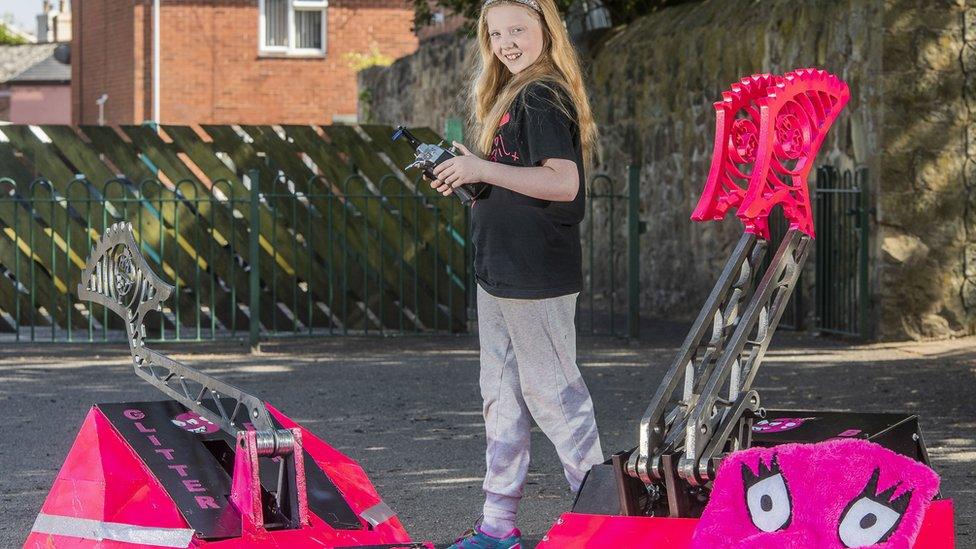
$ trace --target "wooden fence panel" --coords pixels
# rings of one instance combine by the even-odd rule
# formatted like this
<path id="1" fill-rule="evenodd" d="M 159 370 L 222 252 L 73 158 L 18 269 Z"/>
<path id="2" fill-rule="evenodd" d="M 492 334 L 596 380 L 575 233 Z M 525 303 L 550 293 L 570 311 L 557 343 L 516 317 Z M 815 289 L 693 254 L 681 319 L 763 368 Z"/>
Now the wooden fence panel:
<path id="1" fill-rule="evenodd" d="M 85 259 L 104 227 L 123 220 L 130 222 L 145 256 L 178 291 L 153 329 L 162 339 L 210 338 L 226 333 L 248 332 L 251 266 L 258 266 L 261 326 L 274 334 L 343 330 L 384 331 L 465 331 L 467 323 L 467 212 L 456 201 L 442 198 L 425 185 L 417 185 L 400 169 L 412 159 L 411 147 L 389 141 L 390 128 L 383 126 L 206 126 L 196 129 L 184 126 L 71 127 L 10 125 L 0 128 L 7 140 L 0 140 L 0 327 L 0 331 L 50 329 L 53 339 L 66 332 L 120 331 L 124 326 L 98 307 L 78 302 L 75 291 Z M 257 171 L 258 201 L 253 203 L 247 181 L 251 171 Z M 253 236 L 261 255 L 250 258 Z M 259 218 L 252 219 L 252 205 L 256 205 Z"/>
<path id="2" fill-rule="evenodd" d="M 190 127 L 164 126 L 164 130 L 173 141 L 173 150 L 183 154 L 208 176 L 209 188 L 193 187 L 193 199 L 204 203 L 204 198 L 212 198 L 208 208 L 200 213 L 212 220 L 212 227 L 216 229 L 222 241 L 229 243 L 234 255 L 240 256 L 248 265 L 254 264 L 248 246 L 251 213 L 248 202 L 250 193 L 237 174 L 226 167 L 218 157 L 212 143 L 203 142 Z M 262 307 L 262 323 L 269 328 L 285 321 L 280 316 L 272 294 L 286 295 L 301 288 L 288 289 L 285 277 L 275 277 L 275 255 L 268 245 L 259 248 L 260 256 L 258 261 L 260 276 L 265 283 L 261 293 Z M 248 286 L 242 264 L 239 273 L 235 273 L 233 288 L 240 289 L 238 300 L 246 299 L 245 293 Z M 263 232 L 271 226 L 271 213 L 261 204 L 260 214 Z M 315 318 L 326 315 L 320 310 L 316 310 Z"/>
<path id="3" fill-rule="evenodd" d="M 324 266 L 316 261 L 307 251 L 305 242 L 300 252 L 294 251 L 294 242 L 290 235 L 290 228 L 278 211 L 272 210 L 269 203 L 267 208 L 262 210 L 262 234 L 266 238 L 270 237 L 272 242 L 272 253 L 278 266 L 291 273 L 305 273 L 310 277 L 309 286 L 318 294 L 316 299 L 328 302 L 327 297 L 332 288 Z M 204 125 L 204 130 L 212 137 L 215 148 L 229 155 L 237 168 L 241 171 L 257 170 L 259 174 L 258 183 L 260 191 L 266 195 L 274 197 L 278 191 L 276 184 L 277 174 L 267 163 L 266 156 L 244 141 L 230 127 Z M 381 327 L 373 321 L 375 315 L 364 309 L 354 308 L 347 318 L 343 316 L 344 325 L 364 325 L 368 329 L 377 330 Z M 350 286 L 347 290 L 349 295 L 340 295 L 342 303 L 349 297 L 356 302 L 365 302 L 361 293 L 357 294 Z M 333 300 L 329 308 L 335 314 L 337 304 Z M 279 276 L 275 270 L 271 276 Z M 267 211 L 267 219 L 263 216 Z"/>
<path id="4" fill-rule="evenodd" d="M 461 209 L 460 204 L 453 200 L 433 200 L 427 207 L 423 207 L 416 201 L 405 201 L 401 218 L 406 226 L 416 225 L 418 241 L 407 240 L 408 248 L 400 251 L 405 258 L 414 259 L 414 268 L 420 272 L 429 292 L 445 299 L 437 299 L 438 302 L 447 302 L 454 318 L 459 321 L 466 317 L 463 282 L 456 284 L 445 265 L 454 270 L 463 270 L 465 258 L 463 244 L 444 236 L 437 221 L 436 210 L 444 207 Z M 380 181 L 390 168 L 384 163 L 373 148 L 358 135 L 354 128 L 347 126 L 331 126 L 321 128 L 333 145 L 348 155 L 366 178 L 378 188 Z M 369 212 L 369 219 L 375 219 L 382 214 L 378 204 L 376 209 Z M 388 232 L 394 231 L 395 224 L 385 224 Z M 397 192 L 412 193 L 409 189 L 399 188 Z M 425 244 L 411 246 L 414 242 Z M 390 179 L 398 183 L 399 179 Z"/>
<path id="5" fill-rule="evenodd" d="M 109 160 L 136 184 L 142 200 L 157 213 L 163 224 L 171 229 L 178 246 L 165 248 L 164 257 L 186 269 L 176 291 L 190 293 L 206 306 L 208 317 L 211 310 L 218 321 L 226 328 L 247 325 L 248 319 L 236 304 L 232 292 L 218 284 L 200 283 L 201 271 L 206 276 L 209 271 L 226 280 L 233 280 L 236 276 L 244 285 L 240 288 L 246 288 L 246 276 L 229 251 L 216 242 L 206 207 L 207 197 L 198 204 L 190 202 L 195 197 L 180 177 L 185 174 L 171 171 L 166 175 L 158 171 L 161 164 L 156 154 L 135 142 L 127 143 L 111 128 L 87 126 L 81 129 L 91 142 L 91 147 Z M 180 193 L 191 194 L 185 200 L 172 189 L 165 186 L 158 180 L 162 176 L 179 183 Z M 195 304 L 191 311 L 196 311 L 192 320 L 196 321 L 201 307 Z M 143 156 L 156 168 L 156 172 L 144 161 Z M 194 212 L 196 206 L 203 207 L 203 211 Z"/>
<path id="6" fill-rule="evenodd" d="M 73 166 L 76 174 L 82 174 L 91 182 L 101 181 L 105 183 L 100 187 L 93 185 L 96 200 L 87 202 L 94 206 L 102 202 L 115 208 L 114 214 L 102 209 L 104 228 L 116 221 L 125 220 L 131 222 L 138 242 L 151 261 L 157 264 L 166 276 L 177 283 L 187 285 L 195 265 L 188 257 L 177 257 L 172 261 L 166 261 L 164 255 L 167 249 L 175 249 L 179 246 L 190 247 L 161 218 L 158 211 L 139 196 L 126 175 L 113 173 L 89 143 L 85 143 L 70 127 L 47 126 L 43 129 L 52 141 L 48 146 L 55 150 L 57 154 L 43 156 L 49 162 L 38 166 L 43 172 L 56 158 Z M 175 295 L 180 310 L 190 310 L 195 306 L 193 301 L 187 293 L 179 293 Z"/>
<path id="7" fill-rule="evenodd" d="M 399 296 L 397 274 L 400 269 L 411 270 L 408 259 L 397 246 L 398 241 L 391 241 L 388 232 L 381 231 L 385 220 L 387 227 L 395 227 L 397 222 L 381 209 L 382 198 L 360 184 L 344 192 L 334 184 L 340 178 L 344 182 L 353 174 L 345 170 L 341 161 L 336 158 L 328 164 L 330 173 L 321 178 L 302 162 L 299 155 L 304 148 L 297 143 L 291 144 L 279 138 L 271 127 L 244 127 L 256 140 L 255 144 L 263 147 L 269 154 L 268 158 L 277 163 L 289 174 L 300 174 L 306 180 L 322 184 L 311 197 L 312 203 L 319 209 L 333 207 L 329 218 L 334 224 L 333 234 L 338 235 L 349 246 L 354 246 L 360 257 L 359 266 L 364 275 L 372 284 L 363 291 L 373 289 L 368 301 L 372 304 L 379 302 L 378 308 L 384 323 L 396 319 L 401 312 L 396 304 Z M 429 304 L 429 308 L 412 307 L 424 323 L 433 323 L 439 312 L 435 312 L 435 296 L 425 291 L 419 298 Z M 329 148 L 324 141 L 315 142 L 306 134 L 306 146 L 318 149 Z M 337 199 L 325 205 L 320 198 L 321 193 L 332 195 L 337 192 Z"/>

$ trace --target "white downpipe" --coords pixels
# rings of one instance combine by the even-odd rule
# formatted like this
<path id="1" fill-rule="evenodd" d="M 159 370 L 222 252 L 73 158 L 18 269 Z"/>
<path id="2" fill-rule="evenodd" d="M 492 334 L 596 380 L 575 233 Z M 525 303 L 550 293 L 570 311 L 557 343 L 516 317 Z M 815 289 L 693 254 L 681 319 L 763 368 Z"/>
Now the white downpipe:
<path id="1" fill-rule="evenodd" d="M 153 5 L 153 105 L 153 121 L 158 125 L 160 122 L 160 0 L 154 0 Z"/>
<path id="2" fill-rule="evenodd" d="M 107 103 L 108 95 L 104 93 L 96 100 L 96 104 L 98 107 L 98 126 L 105 126 L 104 108 L 106 101 Z"/>

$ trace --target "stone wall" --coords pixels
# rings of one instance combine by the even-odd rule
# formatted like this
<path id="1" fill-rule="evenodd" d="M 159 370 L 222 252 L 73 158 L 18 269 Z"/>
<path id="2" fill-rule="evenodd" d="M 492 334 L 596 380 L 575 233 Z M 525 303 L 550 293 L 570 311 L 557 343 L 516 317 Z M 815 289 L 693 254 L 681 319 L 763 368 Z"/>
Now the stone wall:
<path id="1" fill-rule="evenodd" d="M 641 211 L 649 230 L 642 238 L 641 309 L 645 316 L 686 318 L 697 311 L 742 228 L 735 220 L 699 225 L 687 219 L 701 192 L 710 161 L 714 128 L 713 102 L 739 76 L 760 72 L 782 73 L 797 67 L 816 66 L 829 70 L 849 83 L 853 97 L 823 145 L 818 163 L 868 168 L 872 211 L 870 256 L 871 304 L 869 314 L 876 335 L 884 338 L 939 337 L 974 331 L 976 320 L 976 95 L 973 91 L 976 12 L 972 0 L 712 0 L 665 9 L 609 32 L 585 58 L 592 103 L 600 129 L 603 154 L 597 169 L 622 179 L 627 164 L 641 165 Z M 360 74 L 361 112 L 375 122 L 415 124 L 441 128 L 447 116 L 463 116 L 464 94 L 469 77 L 465 39 L 441 36 L 387 69 L 376 69 Z M 616 273 L 625 273 L 625 250 L 612 255 Z M 598 208 L 589 221 L 606 226 L 609 212 Z M 606 284 L 603 271 L 590 273 L 599 288 Z M 597 239 L 597 249 L 606 249 L 606 239 Z"/>
<path id="2" fill-rule="evenodd" d="M 470 54 L 470 40 L 452 33 L 439 35 L 424 42 L 413 55 L 401 58 L 388 67 L 371 67 L 358 74 L 359 92 L 358 116 L 361 122 L 385 123 L 394 125 L 425 126 L 442 130 L 448 117 L 466 117 L 465 104 L 471 71 Z"/>
<path id="3" fill-rule="evenodd" d="M 973 332 L 976 321 L 976 3 L 971 0 L 889 0 L 885 1 L 882 91 L 883 95 L 883 131 L 879 149 L 881 169 L 877 208 L 878 238 L 875 244 L 880 256 L 880 286 L 884 293 L 880 302 L 881 336 L 935 337 Z"/>

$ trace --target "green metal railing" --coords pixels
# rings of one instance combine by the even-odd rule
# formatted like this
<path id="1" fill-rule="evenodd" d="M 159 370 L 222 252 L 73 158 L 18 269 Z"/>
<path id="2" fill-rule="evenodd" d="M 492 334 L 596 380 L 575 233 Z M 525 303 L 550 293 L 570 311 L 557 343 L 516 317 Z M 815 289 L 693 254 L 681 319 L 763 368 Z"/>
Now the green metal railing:
<path id="1" fill-rule="evenodd" d="M 48 180 L 39 179 L 22 188 L 10 179 L 0 180 L 0 333 L 11 341 L 95 341 L 121 338 L 125 331 L 100 306 L 78 301 L 76 294 L 80 273 L 91 246 L 107 227 L 120 220 L 132 223 L 141 249 L 155 270 L 175 287 L 174 295 L 149 327 L 148 339 L 185 341 L 248 336 L 253 342 L 261 336 L 369 333 L 394 334 L 466 331 L 466 246 L 466 218 L 455 198 L 405 193 L 395 175 L 379 179 L 377 190 L 362 176 L 350 176 L 336 189 L 319 177 L 298 185 L 284 178 L 264 184 L 255 170 L 239 181 L 218 180 L 204 194 L 192 181 L 180 181 L 171 188 L 154 179 L 137 183 L 121 178 L 97 186 L 81 176 L 56 189 Z"/>
<path id="2" fill-rule="evenodd" d="M 863 168 L 841 172 L 831 166 L 823 166 L 817 169 L 816 187 L 811 190 L 815 216 L 816 246 L 812 269 L 807 275 L 814 275 L 813 296 L 815 311 L 815 328 L 818 332 L 860 337 L 868 337 L 868 262 L 869 210 L 867 206 L 867 171 Z M 779 326 L 786 329 L 804 330 L 808 312 L 808 292 L 802 272 L 796 288 L 783 314 Z M 789 226 L 778 207 L 770 214 L 770 250 L 776 250 Z M 763 264 L 767 267 L 771 256 L 767 254 Z"/>
<path id="3" fill-rule="evenodd" d="M 638 166 L 628 166 L 626 184 L 622 185 L 608 174 L 598 174 L 592 177 L 587 188 L 587 212 L 581 228 L 584 245 L 584 288 L 578 301 L 577 330 L 582 335 L 606 335 L 634 338 L 639 336 L 639 294 L 640 236 L 646 228 L 639 217 L 640 170 Z"/>
<path id="4" fill-rule="evenodd" d="M 757 285 L 770 265 L 775 252 L 779 247 L 788 231 L 790 224 L 783 214 L 781 206 L 775 206 L 768 217 L 770 236 L 767 252 L 763 258 L 761 266 L 754 274 L 753 285 Z M 803 273 L 801 272 L 792 295 L 785 305 L 784 311 L 778 324 L 779 329 L 800 331 L 804 329 L 806 310 L 806 301 L 803 282 Z"/>
<path id="5" fill-rule="evenodd" d="M 870 214 L 868 205 L 867 170 L 863 168 L 841 172 L 829 165 L 817 170 L 817 184 L 814 193 L 817 234 L 816 247 L 816 286 L 815 293 L 817 330 L 824 333 L 869 337 L 870 328 L 868 324 L 869 298 L 868 275 Z"/>
<path id="6" fill-rule="evenodd" d="M 89 249 L 109 225 L 119 221 L 130 221 L 141 249 L 155 271 L 176 288 L 162 312 L 147 322 L 147 339 L 154 341 L 204 341 L 225 338 L 247 338 L 255 346 L 261 337 L 367 334 L 466 333 L 471 312 L 468 305 L 473 297 L 467 210 L 454 198 L 408 191 L 399 173 L 372 180 L 353 174 L 336 186 L 320 175 L 299 183 L 274 168 L 249 170 L 241 179 L 224 178 L 204 184 L 187 179 L 170 184 L 151 178 L 138 183 L 119 177 L 98 185 L 81 175 L 59 185 L 42 178 L 23 186 L 8 178 L 0 181 L 0 340 L 19 342 L 69 342 L 122 340 L 125 326 L 98 305 L 77 300 L 76 290 Z M 589 186 L 589 209 L 606 213 L 607 226 L 597 226 L 592 215 L 582 229 L 587 233 L 588 283 L 580 300 L 580 333 L 636 337 L 638 320 L 637 169 L 630 169 L 626 194 L 606 174 L 595 177 Z M 625 251 L 627 264 L 623 271 L 605 257 L 621 257 Z M 626 229 L 627 243 L 619 242 L 622 227 Z"/>

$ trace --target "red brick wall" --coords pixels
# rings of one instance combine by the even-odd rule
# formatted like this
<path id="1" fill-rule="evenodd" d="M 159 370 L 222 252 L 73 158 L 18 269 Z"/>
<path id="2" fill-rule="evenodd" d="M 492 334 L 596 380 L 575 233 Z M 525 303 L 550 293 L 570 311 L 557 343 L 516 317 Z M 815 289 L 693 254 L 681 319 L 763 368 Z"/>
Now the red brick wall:
<path id="1" fill-rule="evenodd" d="M 368 53 L 374 42 L 381 53 L 396 58 L 415 52 L 418 38 L 411 32 L 412 11 L 405 0 L 331 0 L 327 10 L 326 55 L 312 58 L 272 57 L 258 52 L 258 0 L 162 0 L 161 33 L 161 122 L 175 124 L 204 123 L 331 123 L 334 114 L 356 114 L 356 77 L 345 56 L 348 52 Z M 76 0 L 80 8 L 74 36 L 81 36 L 80 51 L 74 82 L 79 82 L 75 95 L 92 104 L 104 82 L 119 80 L 129 82 L 128 93 L 117 92 L 129 110 L 106 113 L 108 123 L 136 123 L 152 117 L 152 47 L 151 0 Z M 95 24 L 85 25 L 84 34 L 78 33 L 81 21 L 102 21 L 112 4 L 111 12 L 126 11 L 114 19 L 114 37 L 94 32 Z M 117 50 L 122 61 L 108 66 L 103 57 L 89 57 L 105 50 L 104 43 L 123 40 L 125 35 L 128 45 Z M 93 124 L 98 112 L 86 106 L 78 120 Z M 109 92 L 111 105 L 116 96 Z"/>
<path id="2" fill-rule="evenodd" d="M 109 96 L 105 106 L 105 117 L 107 122 L 113 122 L 141 120 L 141 113 L 135 113 L 133 99 L 136 88 L 134 77 L 133 2 L 129 0 L 77 0 L 73 3 L 72 34 L 72 118 L 75 123 L 97 123 L 98 111 L 95 100 L 104 93 Z"/>

